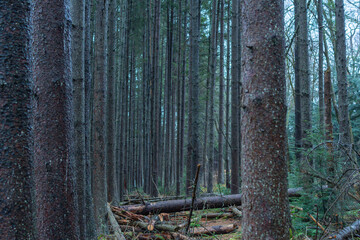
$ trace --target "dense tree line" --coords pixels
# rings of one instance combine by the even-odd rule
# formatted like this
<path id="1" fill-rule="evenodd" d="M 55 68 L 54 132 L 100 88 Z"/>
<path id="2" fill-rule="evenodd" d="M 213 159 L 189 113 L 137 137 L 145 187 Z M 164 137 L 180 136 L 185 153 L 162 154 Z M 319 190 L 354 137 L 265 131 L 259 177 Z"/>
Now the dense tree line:
<path id="1" fill-rule="evenodd" d="M 328 184 L 336 191 L 340 190 L 337 180 L 352 187 L 357 180 L 358 158 L 356 151 L 360 140 L 359 71 L 360 57 L 359 4 L 340 0 L 295 1 L 185 0 L 151 0 L 147 1 L 125 0 L 58 0 L 54 1 L 28 0 L 5 0 L 0 3 L 0 209 L 0 235 L 8 239 L 95 239 L 98 234 L 106 232 L 106 202 L 119 203 L 133 191 L 152 195 L 187 195 L 191 193 L 197 165 L 202 164 L 200 183 L 203 192 L 243 193 L 243 239 L 289 239 L 289 209 L 287 190 L 289 183 L 309 189 L 316 185 Z M 349 180 L 342 179 L 347 174 Z"/>

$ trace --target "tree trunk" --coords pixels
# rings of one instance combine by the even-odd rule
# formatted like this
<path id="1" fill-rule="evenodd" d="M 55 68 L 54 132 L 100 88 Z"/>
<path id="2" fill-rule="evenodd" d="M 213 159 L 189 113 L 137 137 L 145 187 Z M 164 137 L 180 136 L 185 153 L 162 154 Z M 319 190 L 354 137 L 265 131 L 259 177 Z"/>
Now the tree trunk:
<path id="1" fill-rule="evenodd" d="M 227 13 L 228 17 L 227 22 L 227 46 L 226 67 L 226 118 L 226 131 L 225 135 L 226 140 L 225 149 L 225 165 L 226 173 L 225 178 L 226 184 L 226 188 L 230 188 L 230 176 L 229 155 L 229 148 L 228 144 L 227 144 L 230 138 L 230 133 L 229 135 L 230 129 L 230 47 L 231 49 L 230 42 L 230 32 L 231 34 L 230 25 L 230 5 L 231 1 L 228 1 L 228 6 Z"/>
<path id="2" fill-rule="evenodd" d="M 85 94 L 85 205 L 87 210 L 85 212 L 85 222 L 86 226 L 85 231 L 85 239 L 94 239 L 96 236 L 95 227 L 94 207 L 92 189 L 93 182 L 92 181 L 92 163 L 90 151 L 91 139 L 91 94 L 92 90 L 91 59 L 91 31 L 90 27 L 91 15 L 91 9 L 90 0 L 85 0 L 85 39 L 84 56 L 84 60 Z"/>
<path id="3" fill-rule="evenodd" d="M 199 50 L 200 28 L 200 2 L 196 0 L 191 0 L 190 4 L 191 9 L 190 40 L 191 49 L 190 54 L 190 80 L 189 99 L 188 134 L 187 163 L 186 189 L 186 193 L 189 194 L 189 188 L 191 185 L 191 181 L 195 175 L 195 166 L 199 163 L 200 157 L 199 143 L 200 137 L 199 129 L 200 125 L 200 117 L 199 94 Z"/>
<path id="4" fill-rule="evenodd" d="M 219 18 L 220 26 L 220 75 L 219 82 L 220 80 L 219 87 L 220 85 L 219 92 L 219 122 L 218 145 L 219 153 L 218 158 L 218 184 L 223 184 L 224 182 L 223 171 L 224 170 L 223 163 L 223 142 L 224 136 L 223 138 L 224 112 L 224 58 L 224 0 L 219 0 L 220 2 L 220 20 Z"/>
<path id="5" fill-rule="evenodd" d="M 33 239 L 34 237 L 31 189 L 32 185 L 31 179 L 32 171 L 32 133 L 31 124 L 32 112 L 31 107 L 32 79 L 30 73 L 30 56 L 29 52 L 30 34 L 30 1 L 24 0 L 14 2 L 6 0 L 0 3 L 1 20 L 0 25 L 0 106 L 0 157 L 1 161 L 0 166 L 0 208 L 1 215 L 0 232 L 0 236 L 5 239 Z"/>
<path id="6" fill-rule="evenodd" d="M 210 91 L 209 110 L 210 114 L 209 119 L 209 158 L 208 171 L 207 188 L 207 192 L 210 193 L 213 191 L 213 185 L 214 163 L 215 154 L 214 149 L 215 148 L 214 141 L 215 113 L 215 108 L 214 97 L 215 89 L 216 67 L 217 40 L 217 0 L 213 0 L 212 9 L 211 31 L 210 42 L 210 48 L 211 46 L 210 53 Z"/>
<path id="7" fill-rule="evenodd" d="M 34 175 L 35 189 L 36 219 L 37 239 L 79 239 L 78 219 L 75 188 L 75 168 L 73 132 L 73 89 L 71 71 L 71 40 L 71 25 L 69 1 L 62 1 L 50 2 L 39 0 L 34 0 L 32 6 L 32 21 L 33 25 L 32 54 L 34 87 L 34 118 L 33 122 L 34 140 Z M 60 26 L 54 28 L 50 26 Z"/>
<path id="8" fill-rule="evenodd" d="M 319 85 L 319 126 L 322 138 L 324 136 L 325 124 L 325 120 L 324 113 L 325 109 L 324 104 L 324 83 L 323 62 L 323 58 L 324 54 L 323 47 L 324 30 L 323 21 L 323 2 L 322 0 L 318 0 L 317 6 L 318 14 L 318 22 L 319 42 L 319 67 L 318 71 Z"/>
<path id="9" fill-rule="evenodd" d="M 232 37 L 231 46 L 232 50 L 231 69 L 231 170 L 231 193 L 234 194 L 239 193 L 239 187 L 240 189 L 239 180 L 239 161 L 240 157 L 239 134 L 239 118 L 240 104 L 238 100 L 239 88 L 238 89 L 240 79 L 238 77 L 238 71 L 242 70 L 237 68 L 238 64 L 238 54 L 240 54 L 238 47 L 238 33 L 239 29 L 238 22 L 240 4 L 239 0 L 232 0 Z"/>
<path id="10" fill-rule="evenodd" d="M 159 110 L 160 106 L 159 102 L 160 98 L 159 84 L 160 86 L 159 71 L 159 49 L 160 27 L 160 13 L 161 7 L 160 0 L 155 0 L 154 7 L 154 12 L 155 22 L 153 40 L 153 48 L 152 52 L 153 56 L 152 63 L 152 73 L 150 85 L 151 103 L 152 104 L 151 111 L 151 141 L 152 146 L 151 151 L 151 164 L 150 191 L 152 196 L 158 196 L 157 182 L 158 184 L 158 162 L 160 154 L 159 152 L 160 146 L 159 142 L 160 138 L 160 125 Z"/>
<path id="11" fill-rule="evenodd" d="M 107 161 L 106 154 L 107 147 L 106 140 L 106 131 L 107 127 L 106 122 L 106 103 L 107 75 L 106 71 L 107 61 L 107 56 L 106 52 L 107 44 L 107 1 L 98 0 L 96 6 L 95 14 L 96 18 L 95 31 L 95 44 L 94 89 L 93 118 L 93 131 L 92 135 L 93 145 L 93 181 L 94 179 L 93 187 L 93 191 L 96 225 L 97 231 L 100 233 L 105 231 L 104 227 L 106 223 L 105 217 L 106 213 L 107 193 L 107 176 L 106 165 Z"/>
<path id="12" fill-rule="evenodd" d="M 286 126 L 286 91 L 284 45 L 284 10 L 283 1 L 279 0 L 270 2 L 262 0 L 257 1 L 249 0 L 243 0 L 241 14 L 243 22 L 242 31 L 242 65 L 243 69 L 242 74 L 243 89 L 242 106 L 244 112 L 241 123 L 242 141 L 242 155 L 241 159 L 243 212 L 242 225 L 243 232 L 242 239 L 289 239 L 289 225 L 288 221 L 289 207 L 287 191 Z"/>
<path id="13" fill-rule="evenodd" d="M 116 4 L 115 0 L 110 0 L 108 4 L 109 4 L 108 37 L 108 63 L 107 92 L 107 113 L 106 117 L 107 125 L 106 133 L 107 139 L 107 181 L 108 189 L 107 193 L 109 202 L 115 201 L 119 201 L 119 197 L 117 184 L 115 152 L 115 135 L 114 137 L 115 128 L 114 124 L 115 120 L 115 59 L 115 38 L 116 18 L 117 20 L 116 11 Z"/>
<path id="14" fill-rule="evenodd" d="M 85 84 L 84 80 L 85 76 L 84 67 L 84 59 L 85 35 L 84 29 L 85 7 L 85 1 L 72 0 L 71 14 L 72 18 L 72 44 L 71 48 L 72 52 L 72 78 L 74 86 L 74 128 L 75 132 L 74 137 L 75 154 L 76 168 L 76 187 L 78 200 L 79 218 L 80 239 L 85 239 L 85 213 L 86 209 L 85 198 L 85 128 Z"/>
<path id="15" fill-rule="evenodd" d="M 331 91 L 332 87 L 331 82 L 331 73 L 330 68 L 328 68 L 325 73 L 324 84 L 324 90 L 325 116 L 324 114 L 325 120 L 325 137 L 328 155 L 327 162 L 327 171 L 328 175 L 331 179 L 335 177 L 336 164 L 335 163 L 333 155 L 333 128 L 332 121 L 331 100 Z"/>
<path id="16" fill-rule="evenodd" d="M 336 12 L 335 16 L 336 34 L 336 66 L 338 89 L 338 95 L 339 117 L 339 138 L 340 144 L 342 144 L 351 152 L 350 124 L 349 120 L 348 105 L 347 82 L 346 69 L 346 44 L 345 27 L 344 4 L 344 0 L 335 0 L 335 7 Z"/>

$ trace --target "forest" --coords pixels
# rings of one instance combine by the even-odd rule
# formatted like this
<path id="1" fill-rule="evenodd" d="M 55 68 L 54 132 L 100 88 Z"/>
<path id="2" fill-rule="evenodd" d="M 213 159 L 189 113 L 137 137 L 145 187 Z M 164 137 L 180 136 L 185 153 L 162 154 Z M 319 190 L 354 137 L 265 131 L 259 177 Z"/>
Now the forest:
<path id="1" fill-rule="evenodd" d="M 0 0 L 0 239 L 88 240 L 103 239 L 234 239 L 255 240 L 360 239 L 360 0 Z"/>

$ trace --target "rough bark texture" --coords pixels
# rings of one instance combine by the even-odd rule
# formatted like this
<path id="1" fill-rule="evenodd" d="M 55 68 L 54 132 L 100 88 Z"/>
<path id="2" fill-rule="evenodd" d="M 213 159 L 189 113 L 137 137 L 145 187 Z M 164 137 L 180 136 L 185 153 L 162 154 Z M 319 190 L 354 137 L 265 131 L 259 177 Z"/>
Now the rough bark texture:
<path id="1" fill-rule="evenodd" d="M 335 4 L 336 12 L 335 16 L 336 34 L 336 66 L 338 89 L 338 96 L 339 118 L 339 142 L 349 149 L 351 143 L 350 134 L 350 128 L 348 108 L 347 80 L 346 71 L 346 44 L 345 27 L 344 4 L 344 0 L 335 0 Z"/>
<path id="2" fill-rule="evenodd" d="M 94 82 L 93 123 L 92 141 L 93 139 L 93 151 L 92 155 L 93 159 L 93 192 L 95 212 L 95 219 L 98 232 L 102 232 L 105 220 L 107 197 L 107 189 L 106 154 L 106 101 L 107 79 L 106 69 L 107 57 L 106 52 L 107 20 L 107 1 L 99 0 L 96 3 L 95 18 L 96 16 L 95 31 L 95 43 Z"/>
<path id="3" fill-rule="evenodd" d="M 298 16 L 298 24 L 295 26 L 299 29 L 298 31 L 297 40 L 296 44 L 298 45 L 298 56 L 296 56 L 296 61 L 298 61 L 298 76 L 300 83 L 301 121 L 301 145 L 304 152 L 301 157 L 301 170 L 303 170 L 303 164 L 307 161 L 306 156 L 306 151 L 311 148 L 311 142 L 310 138 L 311 132 L 311 104 L 310 87 L 309 64 L 308 39 L 307 7 L 306 0 L 299 0 L 296 5 L 296 9 Z M 309 184 L 309 179 L 308 175 L 302 174 L 303 184 Z"/>
<path id="4" fill-rule="evenodd" d="M 214 99 L 215 89 L 216 67 L 217 40 L 217 0 L 212 0 L 212 14 L 211 25 L 210 48 L 210 69 L 209 67 L 210 73 L 210 92 L 209 97 L 210 95 L 209 104 L 209 155 L 207 187 L 207 192 L 209 193 L 213 191 L 213 179 L 214 165 L 215 153 L 214 149 L 215 147 L 214 143 L 215 135 L 215 108 Z"/>
<path id="5" fill-rule="evenodd" d="M 107 158 L 107 169 L 108 201 L 119 201 L 119 195 L 118 193 L 115 158 L 115 137 L 114 135 L 115 129 L 114 125 L 115 121 L 115 96 L 114 92 L 115 86 L 115 25 L 116 9 L 115 0 L 109 0 L 109 9 L 108 42 L 108 67 L 107 98 Z"/>
<path id="6" fill-rule="evenodd" d="M 91 104 L 90 106 L 91 98 L 92 87 L 91 62 L 91 55 L 90 51 L 91 47 L 91 40 L 90 19 L 91 11 L 90 0 L 85 0 L 85 40 L 84 55 L 85 87 L 85 177 L 85 203 L 87 210 L 85 213 L 86 224 L 85 233 L 85 239 L 93 239 L 96 237 L 95 226 L 94 207 L 92 191 L 92 167 L 90 150 L 91 140 L 91 135 L 90 131 L 91 127 Z"/>
<path id="7" fill-rule="evenodd" d="M 80 239 L 85 239 L 85 213 L 86 209 L 85 198 L 85 135 L 85 103 L 84 66 L 84 58 L 85 34 L 84 30 L 85 4 L 85 0 L 72 0 L 71 3 L 72 31 L 72 44 L 71 48 L 72 52 L 72 78 L 74 86 L 74 128 L 75 132 L 74 137 L 75 157 L 76 165 L 76 188 L 78 200 L 79 218 Z"/>
<path id="8" fill-rule="evenodd" d="M 331 98 L 331 91 L 332 87 L 331 82 L 331 74 L 330 69 L 327 69 L 325 73 L 324 84 L 324 92 L 325 116 L 324 114 L 325 120 L 325 137 L 328 155 L 327 161 L 328 165 L 327 166 L 327 174 L 328 172 L 330 178 L 333 178 L 335 175 L 335 171 L 336 167 L 333 156 L 333 127 L 332 123 Z"/>
<path id="9" fill-rule="evenodd" d="M 244 0 L 242 4 L 242 62 L 243 69 L 242 73 L 243 89 L 242 103 L 243 111 L 241 128 L 242 134 L 242 161 L 241 165 L 242 175 L 242 198 L 243 212 L 242 227 L 243 231 L 242 239 L 289 239 L 289 228 L 288 223 L 289 209 L 287 191 L 286 133 L 286 100 L 285 96 L 286 88 L 285 76 L 283 2 L 282 0 L 270 1 L 260 0 L 256 1 L 250 0 Z"/>
<path id="10" fill-rule="evenodd" d="M 227 8 L 227 13 L 228 17 L 227 22 L 227 46 L 226 67 L 226 109 L 225 120 L 226 124 L 225 137 L 226 142 L 225 147 L 225 163 L 226 175 L 225 173 L 226 188 L 230 188 L 230 176 L 229 155 L 229 147 L 228 145 L 230 133 L 230 80 L 230 31 L 231 33 L 230 26 L 230 9 L 231 1 L 228 1 Z"/>
<path id="11" fill-rule="evenodd" d="M 239 118 L 240 104 L 238 100 L 239 92 L 239 88 L 238 86 L 240 81 L 238 73 L 241 70 L 237 68 L 238 62 L 238 56 L 240 53 L 238 46 L 239 37 L 237 33 L 239 32 L 238 20 L 237 19 L 240 14 L 239 10 L 240 6 L 239 0 L 232 0 L 232 34 L 231 38 L 232 42 L 231 45 L 232 49 L 231 70 L 231 170 L 231 193 L 234 194 L 239 193 L 239 160 L 240 156 L 239 135 Z"/>
<path id="12" fill-rule="evenodd" d="M 200 2 L 196 0 L 190 0 L 191 15 L 191 19 L 190 26 L 191 30 L 190 39 L 190 43 L 191 47 L 190 52 L 190 65 L 191 73 L 190 71 L 189 102 L 189 116 L 188 135 L 187 160 L 186 193 L 189 193 L 189 188 L 191 185 L 191 181 L 195 174 L 195 166 L 199 163 L 200 157 L 199 142 L 200 138 L 199 129 L 200 125 L 199 96 L 199 49 L 200 27 Z"/>
<path id="13" fill-rule="evenodd" d="M 30 54 L 29 50 L 30 30 L 30 1 L 26 0 L 16 1 L 5 0 L 0 2 L 0 160 L 0 211 L 1 215 L 0 222 L 0 237 L 6 239 L 34 239 L 33 230 L 31 187 L 32 148 L 31 115 L 32 117 L 30 98 L 31 98 L 32 82 L 30 74 Z"/>
<path id="14" fill-rule="evenodd" d="M 34 103 L 34 170 L 35 192 L 37 239 L 78 239 L 79 237 L 74 180 L 75 166 L 73 146 L 73 108 L 72 93 L 73 89 L 71 67 L 71 39 L 70 1 L 51 1 L 35 0 L 32 5 L 33 37 L 32 41 L 33 53 Z"/>
<path id="15" fill-rule="evenodd" d="M 219 18 L 220 24 L 220 63 L 219 61 L 220 67 L 220 75 L 219 82 L 220 80 L 219 87 L 220 85 L 219 92 L 219 123 L 218 144 L 219 153 L 218 156 L 218 183 L 223 185 L 224 181 L 223 172 L 224 168 L 223 159 L 223 142 L 224 136 L 223 138 L 224 114 L 224 0 L 220 0 L 220 20 Z"/>

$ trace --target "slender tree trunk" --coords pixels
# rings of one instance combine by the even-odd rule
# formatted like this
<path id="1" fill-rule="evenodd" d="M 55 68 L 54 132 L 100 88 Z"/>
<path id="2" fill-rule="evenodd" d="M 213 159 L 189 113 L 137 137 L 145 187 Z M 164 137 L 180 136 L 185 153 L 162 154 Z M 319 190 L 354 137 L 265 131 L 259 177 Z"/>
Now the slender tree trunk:
<path id="1" fill-rule="evenodd" d="M 219 151 L 218 164 L 218 184 L 223 184 L 224 182 L 223 171 L 224 170 L 223 163 L 223 140 L 224 110 L 224 55 L 224 0 L 220 0 L 220 39 L 220 75 L 219 82 L 220 80 L 219 87 L 220 85 L 219 94 L 219 123 L 218 144 Z"/>
<path id="2" fill-rule="evenodd" d="M 230 188 L 230 176 L 229 155 L 229 148 L 227 142 L 228 142 L 230 138 L 230 133 L 229 135 L 230 129 L 230 31 L 231 33 L 230 26 L 230 6 L 231 0 L 229 0 L 227 5 L 228 5 L 227 13 L 228 17 L 227 22 L 227 46 L 226 67 L 226 118 L 226 130 L 225 137 L 226 135 L 225 152 L 225 165 L 226 173 L 225 178 L 226 184 L 226 188 Z"/>
<path id="3" fill-rule="evenodd" d="M 239 89 L 238 87 L 240 79 L 238 77 L 238 71 L 242 71 L 237 68 L 238 62 L 237 64 L 239 51 L 238 46 L 238 33 L 239 29 L 237 17 L 240 15 L 239 10 L 240 4 L 239 0 L 232 0 L 232 41 L 231 45 L 232 49 L 232 53 L 231 82 L 231 170 L 232 168 L 231 177 L 231 193 L 235 194 L 239 193 L 239 160 L 240 156 L 239 141 L 239 123 L 240 119 L 238 118 L 240 109 L 240 104 L 238 101 Z"/>
<path id="4" fill-rule="evenodd" d="M 300 64 L 299 57 L 300 59 L 299 46 L 299 5 L 299 1 L 294 1 L 295 7 L 295 29 L 296 33 L 295 44 L 295 64 L 294 68 L 295 76 L 295 129 L 294 133 L 295 143 L 295 154 L 296 162 L 300 168 L 302 156 L 301 148 L 302 144 L 302 131 L 301 100 L 301 83 L 299 74 L 300 68 L 299 69 Z"/>
<path id="5" fill-rule="evenodd" d="M 325 137 L 328 155 L 327 162 L 328 162 L 327 167 L 327 171 L 328 175 L 330 178 L 334 178 L 335 176 L 336 165 L 334 160 L 333 153 L 333 128 L 332 121 L 331 100 L 331 88 L 332 90 L 331 81 L 331 73 L 330 68 L 328 68 L 325 73 L 324 84 L 324 89 L 325 117 Z"/>
<path id="6" fill-rule="evenodd" d="M 335 16 L 336 34 L 336 66 L 338 89 L 338 95 L 339 117 L 339 138 L 340 144 L 343 144 L 347 149 L 351 150 L 350 126 L 348 108 L 347 80 L 346 71 L 346 46 L 345 25 L 344 4 L 344 0 L 335 0 L 335 8 L 336 12 Z"/>
<path id="7" fill-rule="evenodd" d="M 96 236 L 96 229 L 94 213 L 94 207 L 92 189 L 92 165 L 93 167 L 90 150 L 91 140 L 91 94 L 92 90 L 91 59 L 91 31 L 90 27 L 91 15 L 91 11 L 90 0 L 85 0 L 85 39 L 84 56 L 84 60 L 85 94 L 85 204 L 86 208 L 85 215 L 85 239 L 94 239 Z"/>
<path id="8" fill-rule="evenodd" d="M 263 0 L 256 1 L 252 0 L 243 0 L 241 15 L 243 20 L 242 33 L 242 59 L 243 65 L 242 77 L 244 92 L 242 99 L 243 112 L 241 125 L 242 137 L 242 204 L 243 208 L 242 227 L 243 231 L 242 239 L 285 239 L 289 239 L 289 229 L 288 216 L 290 215 L 287 191 L 286 131 L 286 89 L 284 48 L 285 44 L 284 37 L 284 8 L 283 1 L 279 0 L 270 2 Z"/>
<path id="9" fill-rule="evenodd" d="M 189 188 L 191 185 L 191 181 L 195 175 L 195 166 L 199 163 L 200 157 L 200 152 L 199 145 L 200 135 L 199 131 L 200 123 L 200 119 L 199 92 L 199 50 L 200 28 L 200 1 L 196 0 L 191 0 L 190 3 L 191 10 L 190 39 L 191 50 L 190 53 L 190 66 L 191 70 L 190 75 L 189 104 L 188 129 L 188 137 L 187 160 L 186 193 L 189 194 Z"/>
<path id="10" fill-rule="evenodd" d="M 325 131 L 324 133 L 325 128 L 324 127 L 325 123 L 324 110 L 325 112 L 324 101 L 324 83 L 323 62 L 324 57 L 323 59 L 324 54 L 323 47 L 323 38 L 324 34 L 323 23 L 323 2 L 322 0 L 318 0 L 317 8 L 318 12 L 318 21 L 319 41 L 319 68 L 318 72 L 319 84 L 319 126 L 322 136 L 324 136 Z"/>
<path id="11" fill-rule="evenodd" d="M 159 49 L 160 27 L 160 13 L 161 7 L 160 0 L 155 0 L 154 7 L 154 18 L 155 26 L 154 24 L 153 46 L 152 55 L 153 53 L 152 68 L 152 73 L 150 85 L 151 103 L 152 104 L 151 111 L 151 142 L 152 146 L 151 153 L 151 177 L 150 181 L 151 187 L 151 195 L 156 196 L 158 195 L 157 182 L 158 184 L 158 162 L 160 154 L 159 151 L 160 147 L 159 143 L 160 137 L 160 121 L 159 116 L 160 112 L 159 110 L 160 106 L 159 102 L 160 98 L 159 83 L 160 83 L 159 74 Z"/>
<path id="12" fill-rule="evenodd" d="M 177 85 L 177 132 L 176 165 L 176 180 L 175 178 L 176 186 L 176 195 L 178 196 L 180 195 L 181 187 L 181 180 L 182 176 L 180 176 L 180 167 L 181 167 L 180 163 L 181 141 L 182 141 L 181 136 L 181 120 L 182 116 L 181 107 L 181 89 L 182 83 L 181 74 L 182 52 L 182 33 L 181 29 L 182 25 L 182 0 L 179 0 L 178 3 L 178 62 L 177 75 L 178 73 L 177 80 L 178 84 Z"/>
<path id="13" fill-rule="evenodd" d="M 181 100 L 181 128 L 180 139 L 181 137 L 180 150 L 181 148 L 180 155 L 180 174 L 181 178 L 183 177 L 184 165 L 184 154 L 185 124 L 185 111 L 186 105 L 185 107 L 186 89 L 186 82 L 185 84 L 186 78 L 186 72 L 185 74 L 186 68 L 186 56 L 187 50 L 186 52 L 187 46 L 187 40 L 186 42 L 187 36 L 187 24 L 188 26 L 187 19 L 187 11 L 185 11 L 184 16 L 183 38 L 184 39 L 183 44 L 183 48 L 182 69 L 182 82 L 181 89 L 182 87 Z M 188 5 L 188 0 L 185 0 L 185 9 L 187 9 Z M 181 185 L 180 188 L 181 190 Z"/>
<path id="14" fill-rule="evenodd" d="M 35 189 L 36 219 L 37 239 L 79 239 L 77 201 L 75 187 L 75 166 L 73 133 L 73 102 L 72 95 L 73 91 L 71 67 L 71 25 L 69 1 L 62 1 L 50 2 L 39 0 L 34 0 L 32 6 L 32 20 L 33 26 L 32 53 L 34 88 L 34 117 L 33 121 L 34 137 L 34 173 Z M 54 28 L 49 26 L 62 26 Z"/>
<path id="15" fill-rule="evenodd" d="M 79 218 L 80 239 L 85 239 L 85 213 L 86 209 L 85 198 L 85 128 L 85 87 L 84 80 L 85 76 L 84 67 L 84 60 L 85 34 L 84 29 L 85 7 L 85 1 L 71 0 L 72 32 L 72 44 L 71 48 L 72 52 L 72 78 L 74 86 L 74 128 L 75 132 L 74 137 L 75 154 L 76 168 L 76 187 L 78 200 Z"/>
<path id="16" fill-rule="evenodd" d="M 33 184 L 32 179 L 32 139 L 31 120 L 32 116 L 31 103 L 32 80 L 30 72 L 30 0 L 13 1 L 5 0 L 0 3 L 0 13 L 1 17 L 0 24 L 0 77 L 1 81 L 0 96 L 0 165 L 0 210 L 1 214 L 0 227 L 0 236 L 5 239 L 34 239 L 34 230 L 33 221 L 31 188 Z"/>
<path id="17" fill-rule="evenodd" d="M 209 119 L 209 162 L 208 168 L 207 191 L 208 193 L 212 192 L 213 188 L 213 173 L 215 153 L 214 152 L 214 135 L 215 119 L 214 115 L 215 109 L 214 98 L 215 86 L 216 64 L 216 53 L 217 49 L 216 48 L 217 44 L 216 38 L 217 40 L 217 0 L 213 0 L 212 9 L 211 31 L 210 42 L 211 49 L 210 53 L 210 91 L 209 110 L 210 114 Z"/>
<path id="18" fill-rule="evenodd" d="M 108 191 L 107 193 L 109 202 L 114 202 L 119 201 L 119 195 L 117 191 L 118 187 L 117 186 L 116 166 L 115 153 L 115 134 L 114 136 L 115 128 L 114 124 L 115 120 L 115 38 L 116 18 L 117 20 L 116 11 L 116 0 L 109 0 L 108 41 L 108 67 L 107 98 L 107 130 L 106 128 L 107 134 L 107 179 Z"/>
<path id="19" fill-rule="evenodd" d="M 107 77 L 106 69 L 107 65 L 107 56 L 106 52 L 107 44 L 107 1 L 98 0 L 96 3 L 95 17 L 96 15 L 95 32 L 95 44 L 94 89 L 93 123 L 93 131 L 92 135 L 93 145 L 93 178 L 94 182 L 93 186 L 96 226 L 99 233 L 104 232 L 106 210 L 107 196 L 107 174 L 106 166 L 107 160 L 106 131 L 107 127 L 106 122 L 106 111 Z"/>

